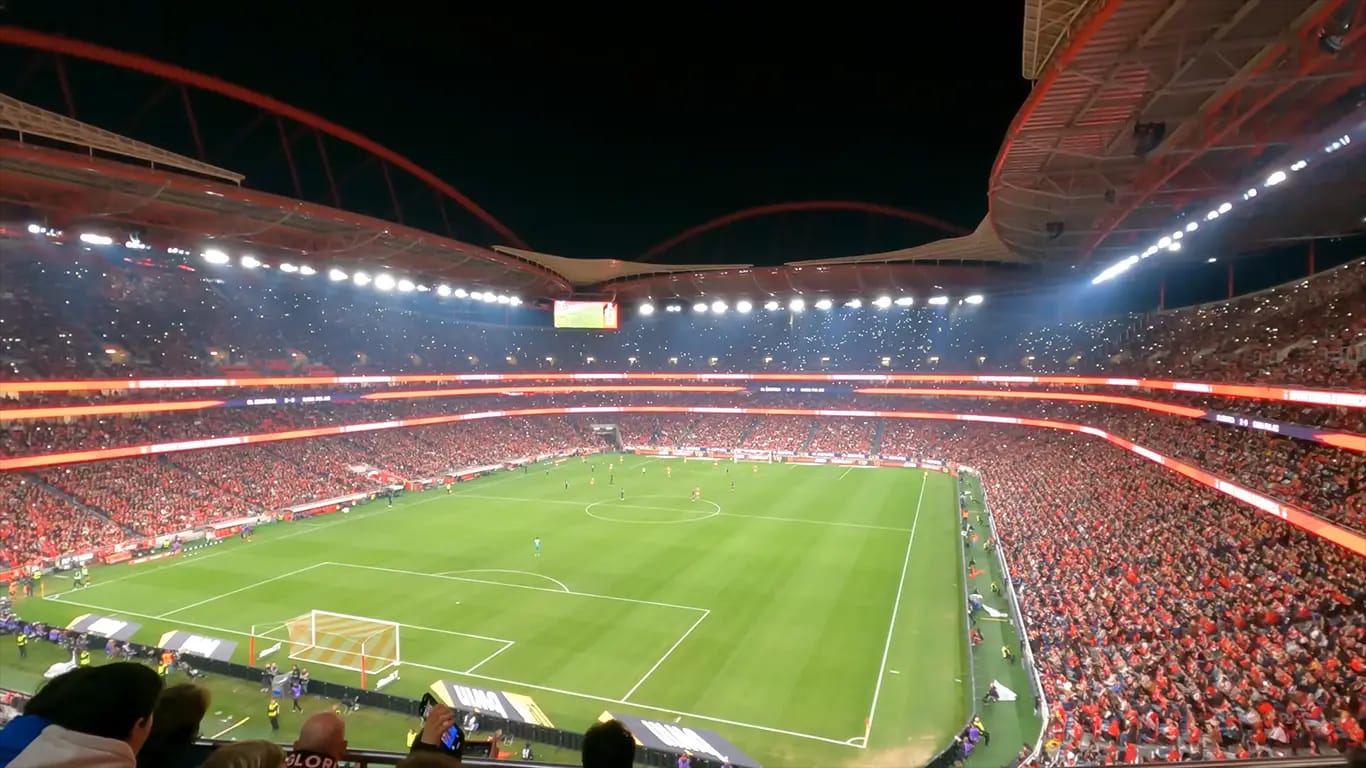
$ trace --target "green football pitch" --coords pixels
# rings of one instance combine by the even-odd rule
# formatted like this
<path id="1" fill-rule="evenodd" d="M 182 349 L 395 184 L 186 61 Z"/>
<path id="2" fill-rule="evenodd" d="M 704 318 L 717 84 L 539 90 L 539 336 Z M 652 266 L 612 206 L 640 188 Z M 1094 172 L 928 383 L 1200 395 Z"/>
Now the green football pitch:
<path id="1" fill-rule="evenodd" d="M 384 691 L 417 697 L 438 678 L 529 695 L 562 728 L 581 731 L 607 710 L 716 730 L 767 766 L 919 764 L 943 747 L 965 720 L 969 678 L 963 637 L 964 607 L 954 479 L 940 472 L 780 464 L 756 464 L 602 455 L 495 475 L 457 486 L 451 495 L 438 489 L 311 520 L 262 527 L 252 542 L 232 542 L 162 564 L 103 567 L 85 589 L 61 592 L 67 583 L 49 578 L 46 600 L 26 600 L 19 609 L 24 618 L 63 624 L 87 612 L 141 623 L 134 640 L 153 643 L 166 631 L 181 629 L 238 641 L 236 661 L 247 662 L 250 632 L 318 609 L 400 624 L 401 677 Z M 306 662 L 315 678 L 358 684 L 359 674 Z"/>

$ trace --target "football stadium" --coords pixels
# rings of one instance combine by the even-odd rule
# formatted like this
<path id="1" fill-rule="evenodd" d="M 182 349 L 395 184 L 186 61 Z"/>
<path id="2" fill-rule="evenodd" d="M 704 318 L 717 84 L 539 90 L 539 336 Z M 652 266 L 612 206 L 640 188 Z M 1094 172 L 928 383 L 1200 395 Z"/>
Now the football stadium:
<path id="1" fill-rule="evenodd" d="M 981 185 L 988 215 L 971 228 L 881 203 L 843 199 L 768 202 L 701 221 L 628 260 L 546 254 L 416 159 L 317 113 L 205 73 L 113 46 L 0 25 L 0 69 L 20 74 L 0 87 L 0 581 L 0 765 L 66 765 L 37 753 L 113 741 L 128 765 L 195 765 L 253 748 L 341 765 L 467 764 L 804 768 L 808 766 L 1059 766 L 1222 761 L 1329 768 L 1362 759 L 1366 704 L 1366 1 L 1332 0 L 1024 0 L 1021 69 L 1029 88 Z M 886 218 L 936 233 L 895 247 L 777 263 L 711 247 L 727 229 L 772 216 Z M 129 121 L 97 121 L 73 95 L 125 102 Z M 284 186 L 257 182 L 272 161 Z M 331 752 L 310 740 L 329 727 Z"/>

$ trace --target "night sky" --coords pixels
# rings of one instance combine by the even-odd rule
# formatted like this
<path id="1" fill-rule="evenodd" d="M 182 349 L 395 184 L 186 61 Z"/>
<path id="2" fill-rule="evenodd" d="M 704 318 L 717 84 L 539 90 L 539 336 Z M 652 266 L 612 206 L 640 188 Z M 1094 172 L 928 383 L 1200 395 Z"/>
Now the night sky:
<path id="1" fill-rule="evenodd" d="M 425 166 L 490 211 L 537 250 L 579 257 L 631 258 L 682 229 L 737 209 L 792 200 L 858 200 L 917 210 L 970 229 L 985 215 L 988 173 L 1007 126 L 1029 91 L 1020 74 L 1021 3 L 996 3 L 972 13 L 964 5 L 941 11 L 930 4 L 868 5 L 737 15 L 732 4 L 656 5 L 625 14 L 546 15 L 538 11 L 468 16 L 442 11 L 449 3 L 320 4 L 7 0 L 2 22 L 114 47 L 204 72 L 281 99 L 358 131 Z M 839 256 L 913 245 L 943 236 L 923 226 L 851 213 L 776 216 L 741 224 L 679 248 L 662 260 L 776 262 L 797 258 Z M 183 118 L 136 116 L 160 87 L 156 80 L 112 78 L 107 67 L 71 65 L 70 77 L 79 119 L 192 155 Z M 248 186 L 289 194 L 288 172 L 264 142 L 277 140 L 269 129 L 234 145 L 259 113 L 224 108 L 221 99 L 194 97 L 209 147 L 232 148 L 223 164 L 248 173 Z M 0 89 L 60 112 L 66 110 L 52 68 L 25 51 L 0 50 Z M 345 207 L 383 213 L 389 203 L 380 175 L 347 180 Z M 499 239 L 455 224 L 457 235 L 486 245 Z M 178 98 L 161 96 L 156 110 L 179 108 Z M 362 159 L 336 157 L 339 168 Z M 431 228 L 418 212 L 411 222 Z"/>

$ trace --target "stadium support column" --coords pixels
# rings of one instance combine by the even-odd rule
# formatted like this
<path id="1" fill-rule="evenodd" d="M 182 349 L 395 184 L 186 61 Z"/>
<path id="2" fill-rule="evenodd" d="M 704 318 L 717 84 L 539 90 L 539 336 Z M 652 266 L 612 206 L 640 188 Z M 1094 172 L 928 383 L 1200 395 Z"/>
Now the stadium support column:
<path id="1" fill-rule="evenodd" d="M 249 643 L 248 667 L 255 667 L 256 653 L 256 636 L 255 625 L 252 625 L 250 629 Z"/>
<path id="2" fill-rule="evenodd" d="M 360 688 L 365 691 L 366 688 L 366 653 L 365 644 L 363 642 L 360 649 Z"/>

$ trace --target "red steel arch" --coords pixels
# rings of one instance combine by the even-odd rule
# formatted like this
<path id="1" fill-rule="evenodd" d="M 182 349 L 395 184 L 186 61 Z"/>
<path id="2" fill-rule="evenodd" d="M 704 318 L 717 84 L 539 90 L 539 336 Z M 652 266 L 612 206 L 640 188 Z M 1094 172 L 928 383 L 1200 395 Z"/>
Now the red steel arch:
<path id="1" fill-rule="evenodd" d="M 741 221 L 765 216 L 808 211 L 851 211 L 901 219 L 925 225 L 955 236 L 968 235 L 970 230 L 919 212 L 880 204 L 857 201 L 833 200 L 797 201 L 755 206 L 720 216 L 685 230 L 651 247 L 640 257 L 640 261 L 648 261 L 684 242 L 710 231 Z"/>
<path id="2" fill-rule="evenodd" d="M 359 148 L 400 168 L 444 195 L 468 211 L 511 243 L 522 248 L 529 248 L 524 240 L 479 205 L 451 185 L 407 158 L 368 138 L 319 116 L 243 87 L 232 84 L 217 78 L 137 54 L 133 54 L 98 45 L 11 26 L 0 26 L 0 44 L 7 44 L 58 55 L 84 59 L 138 72 L 217 94 L 250 105 L 309 127 Z"/>

